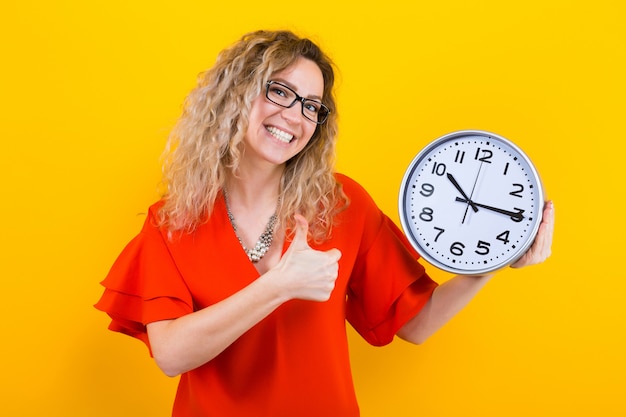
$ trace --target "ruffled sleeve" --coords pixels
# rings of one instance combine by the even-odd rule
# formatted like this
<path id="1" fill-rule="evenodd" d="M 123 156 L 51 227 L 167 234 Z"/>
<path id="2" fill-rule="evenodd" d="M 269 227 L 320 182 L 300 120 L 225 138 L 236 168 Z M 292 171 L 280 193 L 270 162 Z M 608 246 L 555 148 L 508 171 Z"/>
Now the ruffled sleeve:
<path id="1" fill-rule="evenodd" d="M 353 206 L 363 213 L 364 223 L 360 250 L 354 265 L 347 294 L 346 318 L 359 334 L 370 344 L 380 346 L 390 343 L 399 329 L 418 313 L 428 301 L 437 284 L 427 274 L 424 268 L 418 261 L 419 256 L 412 247 L 403 233 L 388 216 L 381 212 L 368 195 L 363 191 L 350 194 Z M 345 187 L 347 191 L 352 187 Z"/>
<path id="2" fill-rule="evenodd" d="M 102 283 L 105 288 L 103 295 L 95 306 L 99 310 L 106 312 L 112 319 L 108 329 L 129 335 L 143 341 L 150 348 L 145 325 L 152 322 L 180 317 L 193 311 L 193 299 L 168 249 L 164 234 L 155 226 L 154 207 L 152 207 L 141 231 L 123 250 Z"/>

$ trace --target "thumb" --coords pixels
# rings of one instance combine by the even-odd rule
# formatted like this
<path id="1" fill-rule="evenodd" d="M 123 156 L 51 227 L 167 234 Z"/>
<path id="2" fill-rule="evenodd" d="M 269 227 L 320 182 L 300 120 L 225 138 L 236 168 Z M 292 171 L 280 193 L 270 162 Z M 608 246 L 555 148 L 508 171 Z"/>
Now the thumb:
<path id="1" fill-rule="evenodd" d="M 294 246 L 294 249 L 304 249 L 309 248 L 307 240 L 308 234 L 308 229 L 309 225 L 307 221 L 303 216 L 299 214 L 294 214 L 295 226 L 295 234 L 292 242 L 292 246 Z"/>

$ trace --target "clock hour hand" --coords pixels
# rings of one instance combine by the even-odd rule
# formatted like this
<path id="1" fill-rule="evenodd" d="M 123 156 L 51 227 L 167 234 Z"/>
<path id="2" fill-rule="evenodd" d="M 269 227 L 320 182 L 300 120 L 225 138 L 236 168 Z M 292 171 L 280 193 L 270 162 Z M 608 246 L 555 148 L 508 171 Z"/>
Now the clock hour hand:
<path id="1" fill-rule="evenodd" d="M 486 205 L 478 203 L 474 203 L 472 202 L 475 206 L 479 207 L 499 213 L 504 214 L 511 217 L 512 220 L 518 222 L 523 221 L 524 217 L 522 213 L 526 210 L 515 208 L 515 212 Z M 466 203 L 471 203 L 466 199 L 462 199 L 464 198 L 457 197 L 455 201 Z"/>
<path id="2" fill-rule="evenodd" d="M 447 177 L 454 186 L 460 193 L 464 198 L 464 202 L 468 203 L 472 208 L 474 212 L 478 212 L 478 210 L 477 206 L 467 195 L 462 189 L 452 174 L 448 173 L 447 172 Z M 460 201 L 463 200 L 458 197 L 456 201 Z"/>

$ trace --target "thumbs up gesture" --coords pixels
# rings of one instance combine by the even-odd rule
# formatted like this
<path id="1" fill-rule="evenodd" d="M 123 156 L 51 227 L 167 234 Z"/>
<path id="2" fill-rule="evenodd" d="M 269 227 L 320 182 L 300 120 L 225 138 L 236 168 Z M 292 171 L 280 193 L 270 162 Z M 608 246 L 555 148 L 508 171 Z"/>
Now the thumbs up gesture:
<path id="1" fill-rule="evenodd" d="M 337 249 L 331 249 L 327 251 L 318 251 L 311 248 L 307 240 L 309 222 L 302 216 L 296 213 L 295 217 L 296 225 L 294 239 L 278 264 L 273 268 L 273 272 L 278 273 L 277 278 L 285 291 L 289 299 L 298 299 L 322 302 L 328 300 L 334 288 L 338 273 L 338 262 L 341 257 L 341 252 Z"/>

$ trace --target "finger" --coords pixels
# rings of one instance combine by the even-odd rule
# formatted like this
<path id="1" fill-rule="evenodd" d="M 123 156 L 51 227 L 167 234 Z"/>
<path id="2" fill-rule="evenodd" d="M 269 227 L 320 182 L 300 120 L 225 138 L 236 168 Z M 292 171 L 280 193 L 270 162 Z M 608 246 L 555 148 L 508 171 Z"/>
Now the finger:
<path id="1" fill-rule="evenodd" d="M 554 206 L 552 201 L 549 201 L 546 206 L 545 213 L 545 232 L 544 241 L 544 251 L 545 259 L 551 255 L 552 241 L 553 243 L 554 225 L 555 218 L 554 211 Z"/>
<path id="2" fill-rule="evenodd" d="M 334 248 L 327 251 L 326 252 L 330 257 L 330 259 L 334 262 L 335 262 L 339 261 L 342 255 L 342 252 L 338 249 Z"/>
<path id="3" fill-rule="evenodd" d="M 308 231 L 309 225 L 307 221 L 303 216 L 299 214 L 294 214 L 295 226 L 295 233 L 292 245 L 295 249 L 304 249 L 309 248 L 308 241 Z"/>
<path id="4" fill-rule="evenodd" d="M 553 235 L 554 229 L 555 214 L 554 213 L 554 205 L 552 201 L 549 201 L 547 205 L 546 206 L 545 213 L 546 221 L 548 225 L 548 233 L 549 241 L 552 242 Z"/>
<path id="5" fill-rule="evenodd" d="M 551 248 L 553 236 L 554 224 L 554 210 L 553 203 L 549 200 L 546 204 L 543 215 L 542 223 L 540 226 L 539 234 L 540 240 L 540 245 L 537 245 L 537 251 L 543 258 L 543 260 L 550 256 L 551 252 Z"/>
<path id="6" fill-rule="evenodd" d="M 554 207 L 552 201 L 547 201 L 545 207 L 542 220 L 535 241 L 531 247 L 518 262 L 512 265 L 515 268 L 541 263 L 551 256 L 551 249 L 553 237 L 554 223 Z"/>

